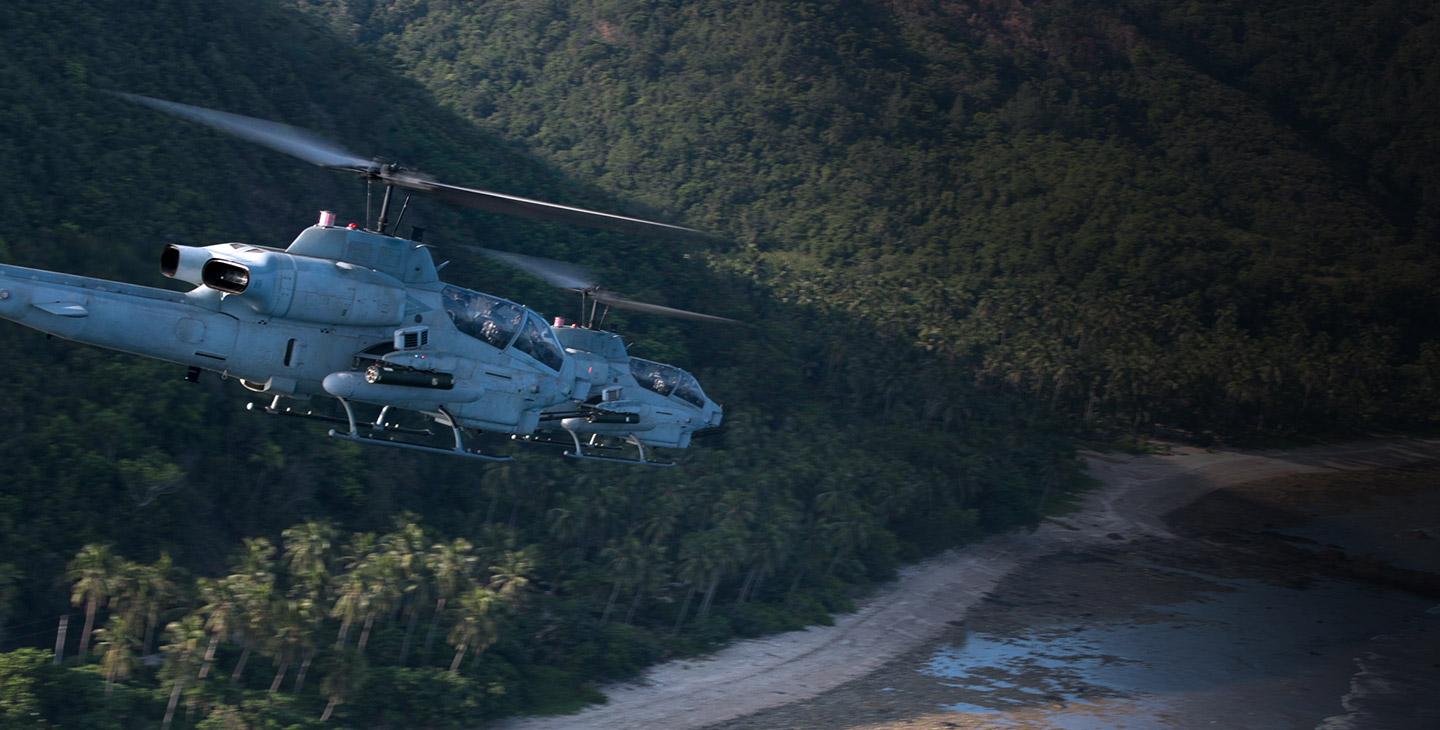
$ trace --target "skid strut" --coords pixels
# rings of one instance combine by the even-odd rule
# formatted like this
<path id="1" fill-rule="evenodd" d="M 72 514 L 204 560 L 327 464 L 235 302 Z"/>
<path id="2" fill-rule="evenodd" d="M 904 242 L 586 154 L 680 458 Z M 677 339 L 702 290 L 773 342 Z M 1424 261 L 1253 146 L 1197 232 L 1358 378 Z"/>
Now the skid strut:
<path id="1" fill-rule="evenodd" d="M 440 411 L 443 416 L 435 421 L 449 427 L 453 437 L 453 447 L 447 448 L 371 435 L 361 431 L 362 427 L 371 433 L 405 434 L 419 436 L 434 436 L 435 432 L 430 429 L 420 429 L 404 427 L 388 420 L 394 409 L 388 405 L 383 407 L 373 422 L 360 421 L 356 417 L 353 406 L 343 398 L 337 398 L 346 414 L 343 418 L 301 410 L 281 405 L 281 396 L 276 395 L 268 406 L 259 407 L 255 402 L 247 403 L 247 409 L 273 415 L 282 415 L 306 418 L 345 425 L 346 430 L 330 429 L 328 433 L 331 437 L 363 444 L 405 449 L 493 462 L 511 461 L 514 457 L 490 455 L 465 446 L 462 430 L 453 416 L 442 407 Z"/>
<path id="2" fill-rule="evenodd" d="M 493 462 L 504 462 L 513 460 L 512 456 L 498 456 L 486 454 L 466 447 L 464 442 L 463 433 L 455 418 L 442 406 L 439 410 L 445 420 L 436 419 L 437 423 L 448 425 L 451 429 L 454 441 L 453 448 L 449 449 L 410 442 L 363 435 L 359 432 L 353 408 L 344 398 L 337 398 L 346 414 L 348 432 L 342 432 L 331 428 L 328 434 L 332 437 L 363 444 L 399 448 L 444 455 L 455 456 Z M 388 410 L 387 406 L 376 422 L 383 422 Z M 373 427 L 378 424 L 366 424 Z"/>
<path id="3" fill-rule="evenodd" d="M 645 445 L 634 435 L 626 436 L 624 440 L 637 448 L 638 458 L 598 455 L 586 452 L 577 432 L 566 428 L 574 443 L 574 449 L 563 452 L 566 457 L 577 459 L 659 467 L 675 467 L 675 462 L 654 461 L 647 459 Z M 599 435 L 591 433 L 588 445 L 592 448 L 603 448 L 599 442 Z"/>
<path id="4" fill-rule="evenodd" d="M 247 410 L 268 414 L 303 418 L 332 423 L 349 424 L 347 419 L 295 408 L 281 405 L 282 396 L 276 395 L 268 406 L 260 406 L 255 402 L 246 403 Z M 435 432 L 427 428 L 412 428 L 386 422 L 387 409 L 383 409 L 375 422 L 357 422 L 358 426 L 366 427 L 373 431 L 382 431 L 422 436 L 433 436 Z"/>

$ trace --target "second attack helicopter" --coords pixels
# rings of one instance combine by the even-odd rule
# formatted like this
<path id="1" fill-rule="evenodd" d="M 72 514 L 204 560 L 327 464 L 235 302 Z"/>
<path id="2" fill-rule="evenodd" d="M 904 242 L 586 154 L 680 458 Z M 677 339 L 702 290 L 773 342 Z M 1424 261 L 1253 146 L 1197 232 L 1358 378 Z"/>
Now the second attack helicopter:
<path id="1" fill-rule="evenodd" d="M 648 463 L 645 446 L 688 448 L 695 429 L 689 425 L 696 423 L 718 426 L 722 415 L 718 405 L 706 397 L 693 375 L 675 366 L 629 356 L 620 335 L 601 329 L 611 307 L 699 321 L 738 324 L 735 320 L 632 300 L 600 287 L 591 273 L 573 264 L 502 251 L 479 249 L 479 253 L 531 274 L 556 287 L 581 293 L 580 323 L 568 325 L 559 317 L 551 328 L 591 383 L 605 383 L 587 398 L 571 405 L 554 407 L 541 414 L 541 432 L 566 431 L 574 445 L 573 454 L 591 458 L 610 459 L 585 450 L 612 448 L 618 441 L 635 445 L 639 461 Z M 550 441 L 544 433 L 516 437 L 531 442 Z"/>
<path id="2" fill-rule="evenodd" d="M 185 365 L 192 382 L 205 370 L 236 378 L 248 390 L 272 398 L 260 411 L 341 422 L 329 435 L 350 441 L 493 461 L 511 459 L 467 445 L 467 432 L 505 433 L 524 443 L 554 442 L 548 434 L 569 434 L 569 457 L 665 466 L 647 456 L 646 446 L 687 448 L 694 431 L 720 426 L 723 412 L 690 374 L 674 366 L 629 357 L 619 336 L 593 328 L 595 307 L 583 326 L 547 322 L 539 313 L 504 298 L 444 283 L 418 228 L 407 239 L 395 233 L 411 201 L 408 192 L 393 223 L 388 219 L 395 190 L 418 192 L 487 211 L 642 235 L 708 238 L 694 229 L 447 184 L 395 164 L 362 159 L 307 131 L 279 123 L 137 95 L 116 93 L 117 97 L 224 131 L 320 166 L 353 173 L 385 187 L 373 226 L 339 225 L 327 210 L 284 249 L 240 243 L 164 247 L 160 262 L 161 274 L 196 286 L 185 293 L 0 264 L 0 317 L 59 337 Z M 626 299 L 591 286 L 580 289 L 595 304 L 711 321 L 732 321 Z M 423 442 L 434 431 L 400 425 L 397 413 L 418 413 L 450 433 L 447 446 Z M 514 254 L 488 253 L 543 278 L 564 265 Z M 327 416 L 297 404 L 318 397 L 335 398 L 344 416 Z M 356 415 L 359 403 L 379 410 L 367 421 Z M 633 445 L 636 457 L 606 454 Z"/>

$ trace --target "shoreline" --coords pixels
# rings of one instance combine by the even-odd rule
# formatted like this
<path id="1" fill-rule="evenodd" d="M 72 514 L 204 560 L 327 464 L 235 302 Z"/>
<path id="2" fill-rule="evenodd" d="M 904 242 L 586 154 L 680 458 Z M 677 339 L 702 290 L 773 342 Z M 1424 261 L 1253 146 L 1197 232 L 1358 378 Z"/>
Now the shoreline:
<path id="1" fill-rule="evenodd" d="M 713 730 L 773 730 L 827 727 L 851 730 L 937 730 L 953 728 L 1285 728 L 1312 727 L 1330 730 L 1440 728 L 1440 605 L 1440 588 L 1415 576 L 1440 577 L 1440 541 L 1418 533 L 1434 533 L 1440 514 L 1440 461 L 1398 468 L 1276 477 L 1246 482 L 1211 492 L 1165 517 L 1180 539 L 1148 537 L 1079 546 L 1042 557 L 1010 575 L 957 626 L 874 672 L 803 702 L 720 723 Z M 1402 555 L 1416 567 L 1396 569 L 1392 556 Z"/>
<path id="2" fill-rule="evenodd" d="M 899 579 L 866 599 L 856 612 L 836 617 L 834 625 L 739 642 L 707 657 L 672 661 L 652 668 L 636 681 L 604 687 L 609 702 L 568 716 L 517 718 L 499 724 L 511 730 L 636 727 L 701 728 L 806 700 L 865 676 L 946 632 L 1012 573 L 1044 556 L 1138 539 L 1172 539 L 1176 537 L 1164 521 L 1165 515 L 1219 488 L 1278 476 L 1382 469 L 1440 460 L 1440 439 L 1400 439 L 1267 452 L 1209 451 L 1181 446 L 1164 455 L 1086 454 L 1087 469 L 1102 485 L 1084 496 L 1079 510 L 1060 519 L 1048 519 L 1032 533 L 1010 532 L 902 569 Z"/>

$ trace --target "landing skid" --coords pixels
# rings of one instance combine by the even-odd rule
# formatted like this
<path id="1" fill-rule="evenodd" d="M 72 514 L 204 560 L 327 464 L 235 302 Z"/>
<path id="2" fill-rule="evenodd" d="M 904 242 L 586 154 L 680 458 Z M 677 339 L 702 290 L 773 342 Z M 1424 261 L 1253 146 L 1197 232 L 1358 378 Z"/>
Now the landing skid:
<path id="1" fill-rule="evenodd" d="M 632 435 L 625 437 L 625 441 L 635 446 L 638 453 L 638 458 L 598 455 L 591 453 L 587 453 L 577 433 L 566 429 L 574 442 L 574 449 L 563 452 L 566 457 L 577 459 L 659 467 L 672 467 L 677 465 L 673 462 L 654 461 L 647 459 L 645 446 L 638 438 Z M 598 448 L 612 448 L 600 445 L 598 434 L 591 434 L 589 446 L 593 449 Z"/>
<path id="2" fill-rule="evenodd" d="M 315 413 L 309 410 L 301 410 L 293 407 L 280 405 L 280 397 L 276 396 L 269 405 L 261 406 L 252 401 L 246 404 L 246 409 L 253 412 L 258 411 L 265 414 L 295 417 L 326 422 L 348 424 L 348 419 L 329 415 Z M 386 422 L 389 406 L 382 409 L 375 422 L 357 422 L 358 426 L 377 431 L 423 436 L 433 436 L 436 432 L 427 428 L 410 428 Z"/>
<path id="3" fill-rule="evenodd" d="M 570 441 L 545 437 L 533 434 L 529 435 L 512 435 L 511 438 L 518 443 L 528 446 L 546 446 L 559 448 L 567 450 L 571 449 L 572 445 Z M 612 451 L 620 451 L 621 447 L 605 445 L 595 445 L 588 448 Z"/>
<path id="4" fill-rule="evenodd" d="M 337 398 L 345 412 L 344 418 L 313 413 L 280 406 L 280 397 L 276 396 L 269 406 L 263 407 L 262 411 L 268 414 L 295 416 L 347 425 L 346 432 L 331 428 L 327 435 L 339 439 L 367 445 L 390 447 L 492 462 L 503 462 L 512 461 L 514 457 L 490 455 L 465 446 L 463 432 L 451 414 L 442 407 L 440 411 L 442 418 L 435 418 L 436 422 L 450 427 L 454 441 L 451 449 L 362 433 L 360 427 L 364 427 L 371 432 L 385 432 L 429 436 L 434 434 L 433 430 L 408 428 L 386 422 L 392 407 L 384 406 L 374 422 L 357 421 L 352 405 L 343 398 Z M 254 402 L 247 404 L 247 410 L 256 410 Z"/>
<path id="5" fill-rule="evenodd" d="M 505 462 L 512 461 L 514 457 L 489 455 L 465 446 L 463 433 L 455 418 L 442 406 L 439 410 L 444 419 L 444 424 L 450 427 L 454 441 L 453 447 L 448 449 L 410 442 L 387 439 L 359 434 L 353 409 L 349 402 L 342 398 L 337 398 L 345 411 L 349 429 L 347 434 L 331 428 L 328 433 L 332 437 L 364 444 L 400 448 L 492 462 Z M 382 423 L 390 408 L 386 406 L 376 420 Z M 436 418 L 437 424 L 442 422 Z"/>

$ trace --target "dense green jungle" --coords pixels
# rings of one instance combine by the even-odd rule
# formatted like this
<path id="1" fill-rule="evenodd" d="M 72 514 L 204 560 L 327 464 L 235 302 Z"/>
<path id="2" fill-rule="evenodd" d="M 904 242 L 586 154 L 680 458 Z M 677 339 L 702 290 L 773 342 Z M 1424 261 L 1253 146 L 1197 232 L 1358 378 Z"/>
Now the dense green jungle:
<path id="1" fill-rule="evenodd" d="M 454 282 L 567 315 L 575 300 L 526 277 L 464 256 L 470 243 L 583 262 L 628 295 L 748 321 L 746 329 L 619 316 L 633 354 L 686 366 L 726 409 L 726 426 L 665 471 L 569 462 L 545 451 L 489 466 L 328 440 L 320 426 L 246 413 L 242 388 L 211 376 L 189 385 L 181 368 L 64 342 L 0 322 L 0 425 L 0 727 L 473 727 L 509 713 L 565 711 L 598 697 L 594 685 L 738 638 L 826 622 L 905 561 L 1036 520 L 1084 486 L 1075 444 L 1169 436 L 1208 442 L 1313 438 L 1434 429 L 1440 407 L 1440 62 L 1436 3 L 1020 1 L 729 2 L 324 0 L 12 0 L 0 21 L 0 261 L 158 286 L 162 244 L 240 241 L 283 246 L 324 207 L 351 221 L 364 217 L 364 184 L 114 99 L 104 89 L 135 92 L 302 125 L 357 151 L 401 160 L 449 182 L 664 220 L 717 234 L 709 247 L 457 211 L 422 199 L 414 212 Z M 60 615 L 69 616 L 64 663 L 51 660 Z"/>

